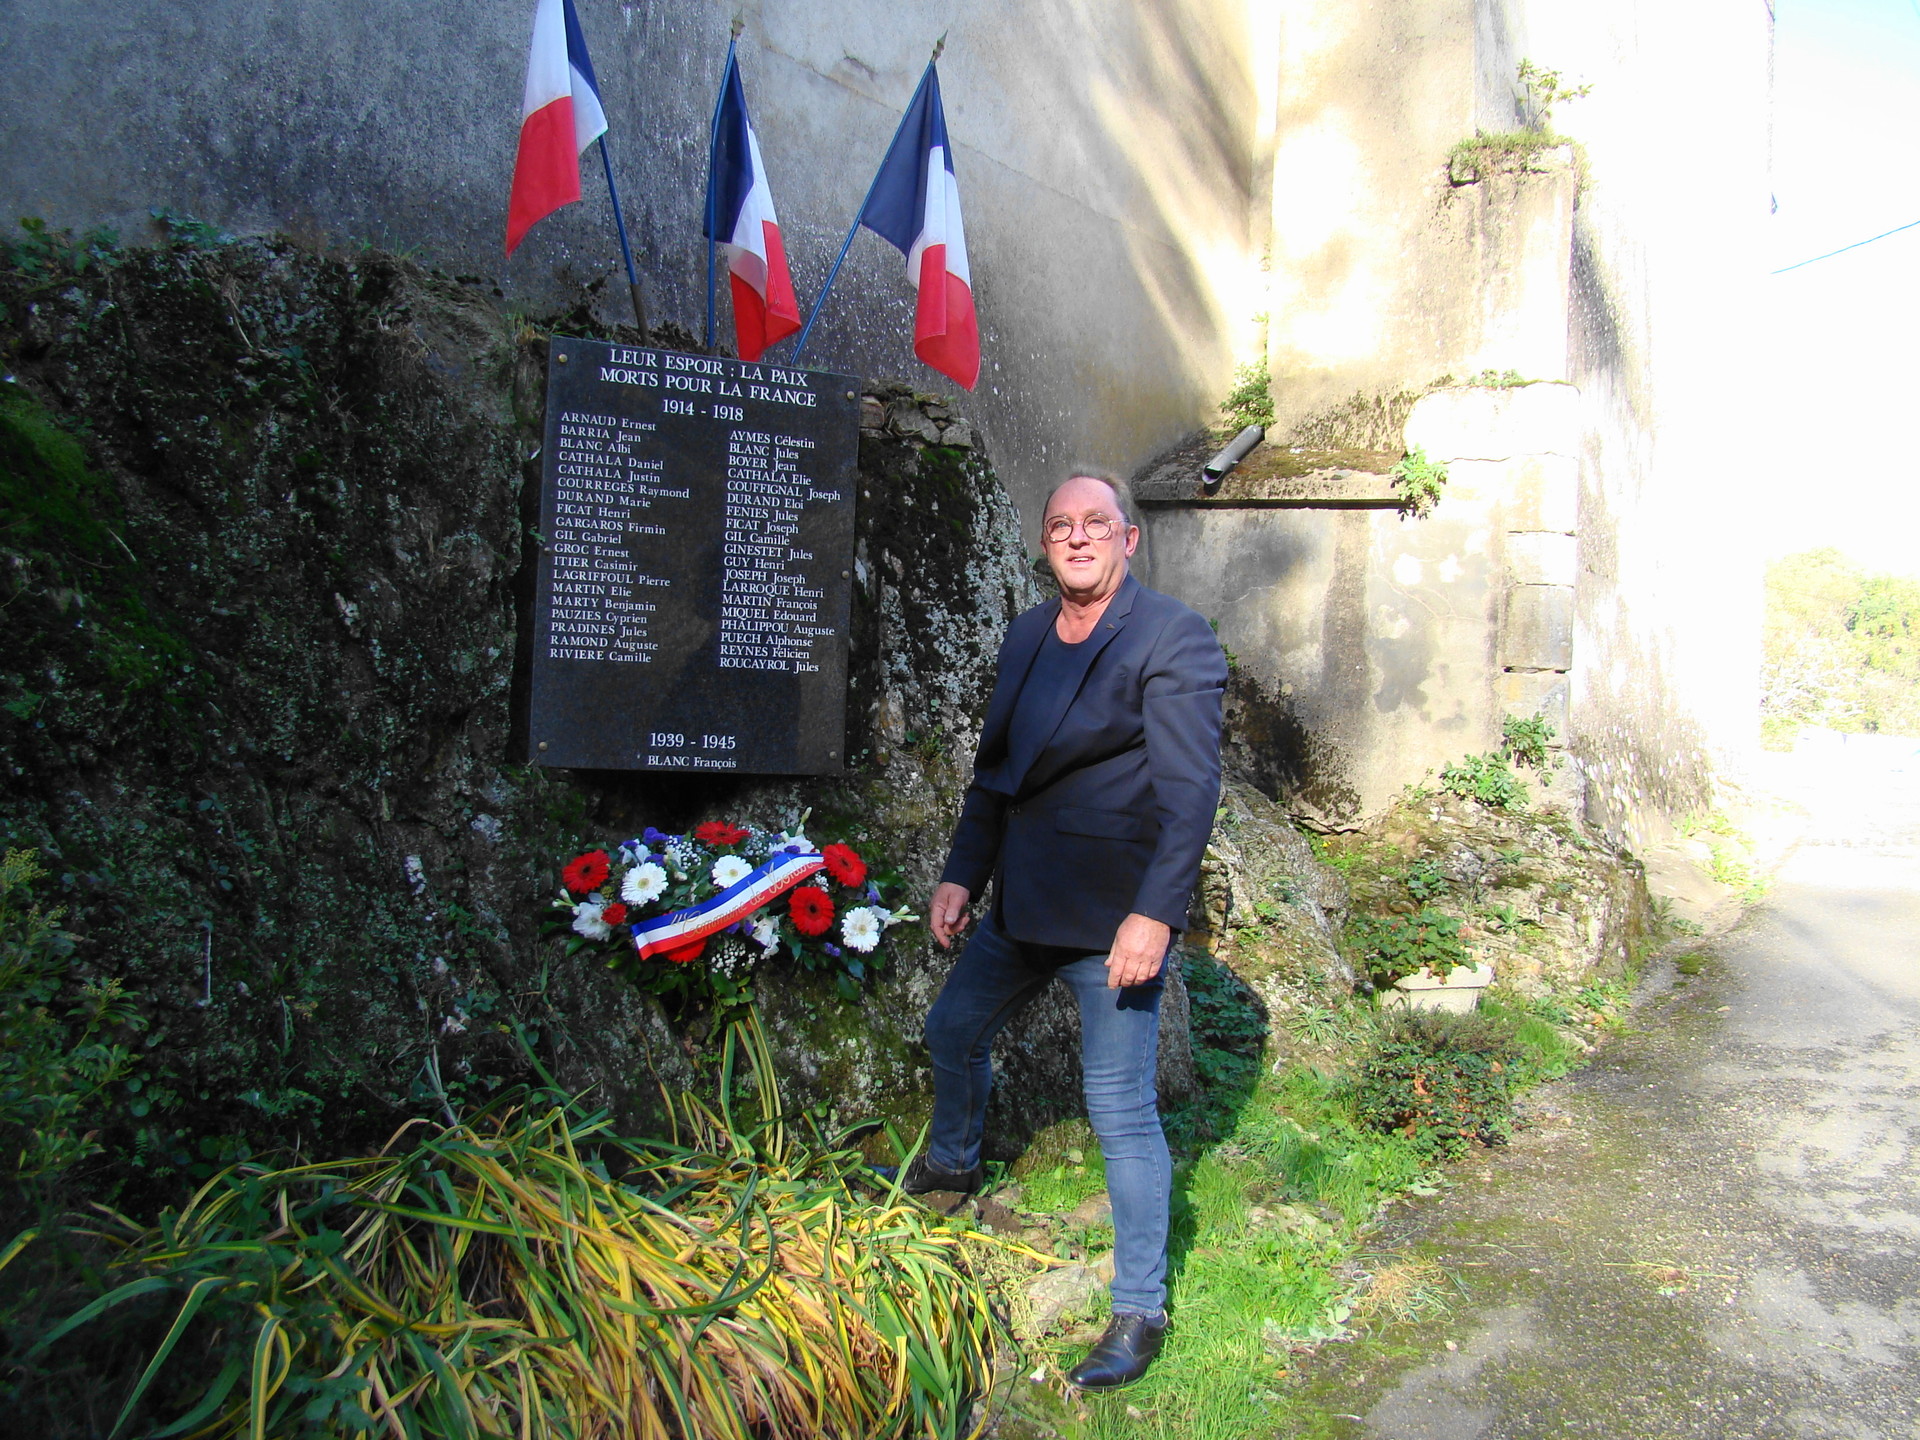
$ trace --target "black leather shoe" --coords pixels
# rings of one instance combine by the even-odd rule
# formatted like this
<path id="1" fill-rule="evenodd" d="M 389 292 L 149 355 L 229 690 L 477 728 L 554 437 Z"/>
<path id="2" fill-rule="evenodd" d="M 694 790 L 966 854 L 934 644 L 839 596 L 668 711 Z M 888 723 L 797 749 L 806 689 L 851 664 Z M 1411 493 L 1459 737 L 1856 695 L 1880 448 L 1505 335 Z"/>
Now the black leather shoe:
<path id="1" fill-rule="evenodd" d="M 1169 1326 L 1164 1312 L 1157 1318 L 1134 1314 L 1114 1314 L 1104 1333 L 1085 1358 L 1069 1372 L 1068 1380 L 1083 1390 L 1113 1390 L 1132 1384 L 1143 1376 L 1160 1351 Z"/>
<path id="2" fill-rule="evenodd" d="M 900 1181 L 902 1191 L 909 1194 L 920 1195 L 938 1191 L 969 1195 L 979 1191 L 984 1181 L 984 1166 L 977 1165 L 965 1172 L 951 1172 L 935 1165 L 923 1153 L 912 1160 Z M 873 1172 L 890 1185 L 899 1174 L 898 1167 L 874 1166 Z"/>

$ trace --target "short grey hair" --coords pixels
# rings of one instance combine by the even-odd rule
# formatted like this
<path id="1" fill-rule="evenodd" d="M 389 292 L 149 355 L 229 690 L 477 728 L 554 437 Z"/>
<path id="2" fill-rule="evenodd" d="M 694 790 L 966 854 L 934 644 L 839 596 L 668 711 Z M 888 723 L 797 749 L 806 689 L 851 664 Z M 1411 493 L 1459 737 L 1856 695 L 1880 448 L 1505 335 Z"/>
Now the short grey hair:
<path id="1" fill-rule="evenodd" d="M 1116 506 L 1120 512 L 1118 517 L 1126 526 L 1136 525 L 1136 508 L 1130 485 L 1118 474 L 1104 468 L 1088 466 L 1075 466 L 1070 469 L 1066 477 L 1049 490 L 1043 505 L 1041 524 L 1044 531 L 1046 513 L 1050 510 L 1053 497 L 1066 484 L 1075 479 L 1084 478 L 1095 480 L 1108 486 L 1115 498 Z"/>

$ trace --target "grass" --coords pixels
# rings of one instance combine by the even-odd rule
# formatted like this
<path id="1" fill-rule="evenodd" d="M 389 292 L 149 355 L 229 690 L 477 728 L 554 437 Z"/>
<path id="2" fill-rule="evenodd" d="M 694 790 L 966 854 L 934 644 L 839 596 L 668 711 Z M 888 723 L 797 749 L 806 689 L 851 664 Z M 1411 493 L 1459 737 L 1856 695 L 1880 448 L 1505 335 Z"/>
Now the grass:
<path id="1" fill-rule="evenodd" d="M 1718 810 L 1684 817 L 1678 827 L 1681 834 L 1704 843 L 1709 851 L 1707 870 L 1713 880 L 1732 889 L 1742 904 L 1753 904 L 1764 898 L 1770 887 L 1770 880 L 1756 868 L 1753 858 L 1753 839 Z"/>
<path id="2" fill-rule="evenodd" d="M 1445 1182 L 1411 1139 L 1365 1130 L 1355 1122 L 1353 1081 L 1296 1063 L 1277 1074 L 1263 1067 L 1233 1113 L 1216 1125 L 1213 1138 L 1176 1166 L 1170 1282 L 1174 1326 L 1161 1361 L 1122 1397 L 1075 1397 L 1056 1378 L 1082 1354 L 1087 1329 L 1037 1342 L 1042 1370 L 1056 1377 L 1052 1393 L 1015 1396 L 1017 1408 L 1044 1411 L 1044 1423 L 1070 1440 L 1232 1440 L 1269 1435 L 1306 1393 L 1298 1389 L 1298 1354 L 1364 1326 L 1371 1331 L 1445 1314 L 1458 1288 L 1431 1259 L 1370 1253 L 1371 1228 L 1397 1195 L 1432 1196 Z M 1520 1057 L 1516 1091 L 1565 1073 L 1582 1062 L 1590 1036 L 1618 1025 L 1631 991 L 1631 975 L 1544 998 L 1499 989 L 1482 1001 L 1489 1020 L 1510 1027 Z M 1363 1045 L 1373 1026 L 1331 1009 L 1309 1022 L 1318 1031 L 1341 1021 L 1349 1045 Z M 1195 1006 L 1196 1024 L 1221 1025 L 1205 1004 Z M 1080 1191 L 1062 1188 L 1061 1201 L 1078 1200 Z"/>
<path id="3" fill-rule="evenodd" d="M 408 1124 L 379 1155 L 278 1168 L 244 1165 L 223 1172 L 151 1228 L 109 1214 L 95 1235 L 116 1252 L 103 1294 L 45 1334 L 25 1357 L 30 1363 L 79 1333 L 120 1324 L 148 1337 L 142 1366 L 115 1385 L 116 1433 L 218 1437 L 377 1432 L 403 1436 L 710 1437 L 714 1440 L 832 1435 L 946 1437 L 968 1433 L 972 1398 L 985 1391 L 999 1327 L 970 1253 L 1002 1247 L 886 1190 L 874 1197 L 858 1152 L 803 1142 L 783 1121 L 763 1038 L 753 1025 L 728 1032 L 716 1110 L 683 1095 L 672 1141 L 623 1140 L 562 1095 L 536 1090 L 457 1125 Z"/>
<path id="4" fill-rule="evenodd" d="M 1176 1323 L 1162 1361 L 1121 1400 L 1091 1398 L 1076 1416 L 1049 1418 L 1063 1433 L 1084 1437 L 1161 1436 L 1198 1440 L 1262 1434 L 1270 1391 L 1293 1350 L 1341 1335 L 1359 1303 L 1361 1241 L 1385 1200 L 1430 1178 L 1414 1146 L 1398 1137 L 1367 1133 L 1353 1124 L 1346 1081 L 1296 1066 L 1281 1075 L 1262 1073 L 1230 1129 L 1204 1152 L 1176 1167 L 1170 1288 Z M 1082 1351 L 1081 1341 L 1058 1338 L 1042 1342 L 1043 1358 L 1057 1370 L 1070 1366 Z"/>

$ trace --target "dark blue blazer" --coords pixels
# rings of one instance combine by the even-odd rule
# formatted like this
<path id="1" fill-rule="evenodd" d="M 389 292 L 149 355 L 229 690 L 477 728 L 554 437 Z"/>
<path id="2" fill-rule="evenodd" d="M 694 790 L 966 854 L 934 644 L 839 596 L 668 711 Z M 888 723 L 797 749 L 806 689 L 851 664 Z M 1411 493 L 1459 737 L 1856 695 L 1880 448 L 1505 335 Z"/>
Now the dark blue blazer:
<path id="1" fill-rule="evenodd" d="M 1094 952 L 1108 950 L 1122 919 L 1137 911 L 1181 930 L 1218 803 L 1225 659 L 1210 625 L 1190 608 L 1127 577 L 1088 640 L 1068 649 L 1068 664 L 1081 668 L 1078 683 L 1061 686 L 1058 716 L 1044 717 L 1049 738 L 1022 774 L 1014 774 L 1008 751 L 1009 724 L 1026 675 L 1061 607 L 1057 598 L 1024 613 L 1011 624 L 999 653 L 996 678 L 969 787 L 942 878 L 980 897 L 990 876 L 999 880 L 997 912 L 1003 927 L 1015 939 Z"/>

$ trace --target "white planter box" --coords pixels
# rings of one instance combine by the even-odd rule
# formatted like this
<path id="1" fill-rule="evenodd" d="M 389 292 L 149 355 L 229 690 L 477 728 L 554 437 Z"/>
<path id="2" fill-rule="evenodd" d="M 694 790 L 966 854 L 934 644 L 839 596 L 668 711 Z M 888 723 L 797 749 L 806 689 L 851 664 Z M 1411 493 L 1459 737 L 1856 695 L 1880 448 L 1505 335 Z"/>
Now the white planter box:
<path id="1" fill-rule="evenodd" d="M 1490 965 L 1482 963 L 1471 967 L 1455 966 L 1446 978 L 1435 976 L 1429 968 L 1395 982 L 1393 988 L 1380 994 L 1381 1008 L 1404 1008 L 1465 1013 L 1475 1009 L 1482 994 L 1493 983 L 1494 973 Z"/>

